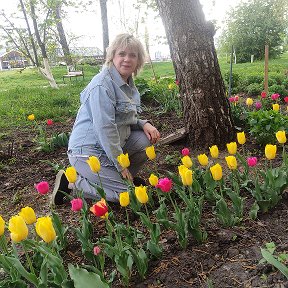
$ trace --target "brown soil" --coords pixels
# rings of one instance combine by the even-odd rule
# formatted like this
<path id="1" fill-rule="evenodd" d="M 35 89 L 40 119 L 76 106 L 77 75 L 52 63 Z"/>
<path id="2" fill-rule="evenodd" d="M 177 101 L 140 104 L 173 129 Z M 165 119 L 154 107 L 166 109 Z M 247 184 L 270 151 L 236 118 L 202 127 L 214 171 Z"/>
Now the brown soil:
<path id="1" fill-rule="evenodd" d="M 205 203 L 203 217 L 203 224 L 208 234 L 208 240 L 199 246 L 191 237 L 187 250 L 181 250 L 174 233 L 168 232 L 163 233 L 161 241 L 165 247 L 163 257 L 159 260 L 150 262 L 146 280 L 140 281 L 137 275 L 132 276 L 131 287 L 255 287 L 288 287 L 288 281 L 281 273 L 268 264 L 257 264 L 261 258 L 260 248 L 267 242 L 274 242 L 277 246 L 277 252 L 287 252 L 288 242 L 287 232 L 288 226 L 288 197 L 284 197 L 280 204 L 266 214 L 260 214 L 256 221 L 251 220 L 247 213 L 241 225 L 233 228 L 222 228 L 216 221 L 212 213 L 212 207 Z M 43 196 L 35 192 L 34 184 L 44 180 L 49 182 L 52 187 L 56 172 L 52 166 L 65 167 L 69 165 L 66 155 L 66 149 L 62 148 L 50 153 L 36 151 L 35 132 L 29 128 L 23 127 L 8 131 L 1 135 L 0 154 L 0 191 L 1 214 L 6 221 L 13 215 L 17 214 L 22 207 L 30 206 L 37 212 L 37 216 L 43 216 L 49 214 L 48 195 Z M 181 127 L 181 121 L 172 113 L 159 115 L 153 114 L 152 120 L 164 136 Z M 164 173 L 167 169 L 172 170 L 176 168 L 175 164 L 168 164 L 164 160 L 166 156 L 176 154 L 180 157 L 180 151 L 185 146 L 184 141 L 173 145 L 157 147 L 158 157 L 161 158 L 157 164 L 158 170 Z M 70 239 L 68 251 L 64 257 L 66 263 L 83 263 L 83 258 L 80 246 L 73 235 L 69 235 Z M 68 203 L 57 209 L 64 223 L 74 226 L 78 225 L 77 214 L 71 211 Z M 56 123 L 47 129 L 48 134 L 70 132 L 73 122 L 73 118 L 64 123 Z M 95 218 L 95 226 L 101 235 L 104 230 L 104 223 Z M 112 205 L 120 220 L 125 219 L 125 215 L 117 205 Z M 154 168 L 149 163 L 142 173 L 142 177 L 147 177 Z M 116 279 L 112 287 L 122 287 L 120 281 Z M 8 148 L 13 143 L 13 155 L 8 155 Z M 199 152 L 191 149 L 193 157 Z M 251 199 L 247 196 L 246 203 L 250 203 Z M 151 109 L 148 115 L 152 115 Z"/>

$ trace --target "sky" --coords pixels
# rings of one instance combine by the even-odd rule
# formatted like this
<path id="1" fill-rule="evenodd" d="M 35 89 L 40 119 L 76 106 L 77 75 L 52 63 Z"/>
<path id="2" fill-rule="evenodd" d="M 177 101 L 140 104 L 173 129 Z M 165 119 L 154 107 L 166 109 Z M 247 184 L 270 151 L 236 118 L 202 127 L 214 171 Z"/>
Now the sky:
<path id="1" fill-rule="evenodd" d="M 102 35 L 101 16 L 100 12 L 99 1 L 94 1 L 94 3 L 91 10 L 80 13 L 78 13 L 71 9 L 67 13 L 67 18 L 63 23 L 65 31 L 69 36 L 73 35 L 79 38 L 70 44 L 73 46 L 99 47 L 102 51 Z M 126 9 L 132 5 L 133 0 L 125 0 L 125 9 L 119 13 L 118 1 L 114 0 L 107 0 L 109 28 L 109 37 L 111 41 L 117 34 L 124 32 L 128 32 L 124 25 L 120 23 L 119 14 L 122 14 L 122 19 L 126 19 L 124 22 L 131 26 L 135 27 L 135 20 L 138 15 L 134 12 L 130 12 Z M 158 39 L 165 36 L 165 31 L 160 17 L 155 18 L 155 14 L 149 13 L 147 20 L 147 27 L 149 34 L 149 40 L 151 57 L 154 58 L 155 54 L 160 51 L 161 55 L 164 56 L 169 55 L 169 49 L 168 45 L 161 44 Z M 217 21 L 217 26 L 222 26 L 222 23 L 228 10 L 238 4 L 241 0 L 200 0 L 207 21 L 214 19 Z M 7 14 L 17 10 L 17 5 L 20 0 L 0 0 L 0 9 L 4 9 Z M 144 35 L 144 25 L 139 25 L 139 35 Z M 114 8 L 111 10 L 111 2 Z M 220 30 L 215 35 L 220 34 Z"/>

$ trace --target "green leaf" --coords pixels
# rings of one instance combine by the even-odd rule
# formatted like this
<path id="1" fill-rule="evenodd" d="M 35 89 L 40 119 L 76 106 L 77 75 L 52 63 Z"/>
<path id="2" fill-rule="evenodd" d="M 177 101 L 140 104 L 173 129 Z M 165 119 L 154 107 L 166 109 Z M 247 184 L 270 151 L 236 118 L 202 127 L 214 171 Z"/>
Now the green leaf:
<path id="1" fill-rule="evenodd" d="M 261 253 L 265 260 L 269 263 L 275 267 L 288 279 L 288 268 L 283 264 L 276 259 L 268 250 L 261 248 Z"/>
<path id="2" fill-rule="evenodd" d="M 21 276 L 22 276 L 26 279 L 31 283 L 37 287 L 39 283 L 39 282 L 35 274 L 27 272 L 27 271 L 18 259 L 11 257 L 5 256 L 1 254 L 0 257 L 0 262 L 9 263 L 10 267 L 17 270 Z"/>
<path id="3" fill-rule="evenodd" d="M 257 217 L 258 212 L 260 208 L 258 204 L 257 205 L 257 201 L 255 201 L 252 206 L 249 212 L 249 215 L 251 219 L 255 220 Z"/>
<path id="4" fill-rule="evenodd" d="M 75 267 L 71 264 L 68 264 L 69 273 L 71 278 L 74 282 L 74 284 L 75 288 L 84 288 L 82 287 L 89 288 L 96 288 L 94 287 L 101 288 L 109 288 L 109 285 L 101 280 L 100 276 L 95 273 L 91 272 L 89 272 L 85 269 L 77 267 Z"/>

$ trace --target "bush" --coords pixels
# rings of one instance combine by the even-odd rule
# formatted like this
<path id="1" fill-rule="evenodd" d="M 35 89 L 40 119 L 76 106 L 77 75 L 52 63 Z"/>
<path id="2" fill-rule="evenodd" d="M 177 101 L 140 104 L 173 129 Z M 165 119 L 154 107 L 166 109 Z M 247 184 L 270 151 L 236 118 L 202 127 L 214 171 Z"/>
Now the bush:
<path id="1" fill-rule="evenodd" d="M 288 90 L 286 89 L 284 85 L 279 85 L 275 84 L 269 87 L 269 93 L 274 94 L 272 93 L 277 93 L 283 96 L 288 94 Z"/>
<path id="2" fill-rule="evenodd" d="M 256 96 L 260 94 L 263 89 L 263 84 L 253 83 L 252 83 L 248 85 L 244 91 L 245 92 L 250 96 Z"/>
<path id="3" fill-rule="evenodd" d="M 275 133 L 280 130 L 286 130 L 286 134 L 288 131 L 288 117 L 278 112 L 271 110 L 266 111 L 261 110 L 257 111 L 248 113 L 249 133 L 255 138 L 257 143 L 261 145 L 272 144 L 276 143 Z"/>

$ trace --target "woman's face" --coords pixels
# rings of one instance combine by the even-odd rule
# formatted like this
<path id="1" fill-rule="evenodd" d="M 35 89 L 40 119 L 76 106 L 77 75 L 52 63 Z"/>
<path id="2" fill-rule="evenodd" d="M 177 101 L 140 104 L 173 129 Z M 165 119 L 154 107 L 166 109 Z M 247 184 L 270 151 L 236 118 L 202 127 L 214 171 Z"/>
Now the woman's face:
<path id="1" fill-rule="evenodd" d="M 123 79 L 123 80 L 127 82 L 127 79 L 132 75 L 136 68 L 138 63 L 138 54 L 130 48 L 126 47 L 128 48 L 120 48 L 116 50 L 113 60 L 113 63 L 117 70 L 120 74 Z"/>

